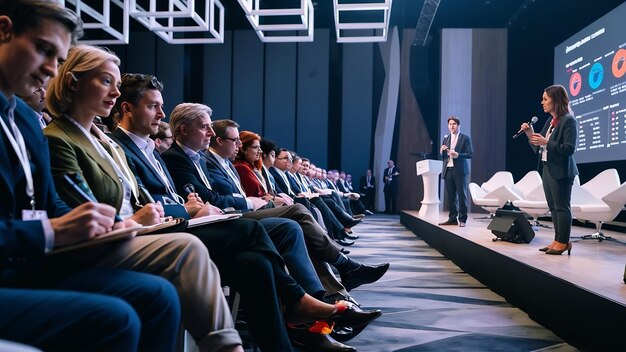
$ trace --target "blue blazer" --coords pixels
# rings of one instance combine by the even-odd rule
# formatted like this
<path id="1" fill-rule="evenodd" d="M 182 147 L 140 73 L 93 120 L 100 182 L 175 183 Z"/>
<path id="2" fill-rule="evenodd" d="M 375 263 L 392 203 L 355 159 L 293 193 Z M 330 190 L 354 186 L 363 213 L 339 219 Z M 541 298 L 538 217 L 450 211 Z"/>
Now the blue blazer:
<path id="1" fill-rule="evenodd" d="M 161 155 L 171 173 L 172 178 L 177 189 L 184 189 L 184 185 L 189 183 L 194 186 L 196 191 L 203 201 L 208 201 L 209 203 L 222 209 L 230 207 L 240 210 L 247 210 L 247 203 L 244 197 L 235 197 L 231 195 L 224 195 L 217 192 L 215 188 L 216 183 L 211 177 L 206 163 L 200 162 L 201 169 L 209 180 L 213 189 L 208 189 L 203 183 L 197 170 L 192 161 L 182 148 L 177 143 L 173 143 L 171 148 Z M 187 194 L 180 194 L 184 198 Z"/>
<path id="2" fill-rule="evenodd" d="M 577 126 L 575 118 L 572 115 L 568 114 L 561 118 L 561 120 L 550 136 L 547 146 L 547 161 L 544 167 L 548 167 L 550 174 L 555 179 L 573 178 L 579 173 L 573 155 L 576 149 L 577 133 Z M 541 134 L 545 137 L 549 128 L 551 119 L 548 119 L 543 128 Z M 535 152 L 539 152 L 539 147 L 530 145 Z"/>
<path id="3" fill-rule="evenodd" d="M 294 191 L 294 189 L 290 182 L 289 188 L 287 185 L 284 180 L 275 168 L 276 167 L 271 167 L 269 170 L 273 177 L 276 185 L 277 191 L 277 192 L 282 193 L 288 194 L 290 197 L 294 198 L 296 195 Z M 289 192 L 290 186 L 292 191 L 290 194 Z"/>
<path id="4" fill-rule="evenodd" d="M 460 171 L 460 175 L 469 175 L 469 166 L 468 159 L 471 159 L 473 155 L 473 149 L 472 142 L 470 137 L 464 134 L 459 132 L 458 139 L 455 148 L 455 152 L 459 153 L 458 158 L 454 159 L 454 164 L 457 171 Z M 448 152 L 444 151 L 442 154 L 443 164 L 442 175 L 444 179 L 447 173 Z M 450 148 L 451 140 L 451 135 L 444 138 L 443 144 Z"/>
<path id="5" fill-rule="evenodd" d="M 15 154 L 3 130 L 0 130 L 0 193 L 3 199 L 0 203 L 0 284 L 7 275 L 7 270 L 19 268 L 26 265 L 30 266 L 33 259 L 43 257 L 45 246 L 45 239 L 41 221 L 21 221 L 22 209 L 30 209 L 30 199 L 26 196 L 24 174 Z M 69 207 L 58 198 L 50 169 L 50 158 L 47 140 L 43 135 L 36 113 L 17 97 L 17 104 L 14 114 L 16 124 L 23 135 L 29 154 L 35 189 L 36 209 L 41 210 L 46 210 L 49 218 L 59 217 L 70 211 Z M 0 92 L 0 114 L 9 128 L 10 127 L 6 113 L 9 105 L 8 99 Z"/>
<path id="6" fill-rule="evenodd" d="M 172 198 L 167 191 L 167 186 L 158 173 L 143 153 L 128 135 L 120 129 L 118 129 L 109 135 L 123 148 L 126 155 L 129 167 L 137 179 L 137 183 L 143 186 L 156 201 L 162 201 L 165 214 L 169 216 L 181 217 L 188 219 L 189 215 L 183 205 L 173 204 L 168 205 L 163 202 L 163 197 Z M 161 164 L 166 175 L 175 192 L 178 193 L 176 186 L 172 178 L 164 161 L 155 149 L 153 154 L 157 161 Z"/>
<path id="7" fill-rule="evenodd" d="M 247 210 L 247 203 L 244 195 L 241 194 L 239 189 L 232 179 L 230 177 L 227 172 L 222 166 L 212 152 L 207 150 L 203 153 L 205 157 L 206 167 L 209 173 L 209 178 L 214 191 L 218 193 L 221 196 L 227 196 L 235 199 L 237 203 L 236 210 Z M 231 171 L 238 177 L 236 170 Z"/>

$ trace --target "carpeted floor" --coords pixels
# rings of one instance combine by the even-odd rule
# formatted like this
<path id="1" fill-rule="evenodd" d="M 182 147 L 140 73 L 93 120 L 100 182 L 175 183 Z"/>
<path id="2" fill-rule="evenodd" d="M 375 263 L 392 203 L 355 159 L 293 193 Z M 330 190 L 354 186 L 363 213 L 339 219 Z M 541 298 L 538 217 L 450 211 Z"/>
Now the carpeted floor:
<path id="1" fill-rule="evenodd" d="M 533 321 L 522 311 L 510 305 L 501 297 L 464 272 L 400 224 L 398 216 L 384 215 L 368 216 L 355 230 L 361 237 L 350 249 L 352 258 L 370 263 L 391 262 L 390 271 L 376 283 L 359 287 L 351 292 L 364 308 L 380 308 L 385 313 L 357 337 L 347 343 L 362 351 L 508 351 L 577 351 L 574 347 L 565 343 L 551 332 Z"/>
<path id="2" fill-rule="evenodd" d="M 399 216 L 377 214 L 366 218 L 354 230 L 361 237 L 350 249 L 352 258 L 371 264 L 387 261 L 391 263 L 390 269 L 382 279 L 375 283 L 359 287 L 351 292 L 364 309 L 373 308 L 383 309 L 384 315 L 369 325 L 360 335 L 346 343 L 362 351 L 380 352 L 387 351 L 435 351 L 439 352 L 458 351 L 549 351 L 568 352 L 577 350 L 531 319 L 522 311 L 510 305 L 501 297 L 461 270 L 399 223 Z"/>

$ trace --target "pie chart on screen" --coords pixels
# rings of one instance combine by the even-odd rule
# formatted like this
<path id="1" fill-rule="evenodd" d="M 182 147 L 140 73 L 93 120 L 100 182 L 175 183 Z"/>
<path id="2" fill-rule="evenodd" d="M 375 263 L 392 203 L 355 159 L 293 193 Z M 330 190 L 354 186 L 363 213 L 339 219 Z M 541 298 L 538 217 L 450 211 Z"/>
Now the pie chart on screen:
<path id="1" fill-rule="evenodd" d="M 580 93 L 582 86 L 582 82 L 581 84 L 582 79 L 580 74 L 579 72 L 575 72 L 570 78 L 569 85 L 570 95 L 572 96 L 576 96 Z"/>
<path id="2" fill-rule="evenodd" d="M 596 62 L 591 68 L 591 70 L 589 74 L 589 79 L 588 79 L 590 87 L 595 90 L 596 89 L 600 86 L 603 80 L 603 65 L 598 62 Z"/>
<path id="3" fill-rule="evenodd" d="M 625 73 L 626 75 L 626 49 L 621 49 L 619 50 L 618 50 L 613 59 L 612 66 L 612 71 L 613 75 L 617 78 L 623 77 Z"/>

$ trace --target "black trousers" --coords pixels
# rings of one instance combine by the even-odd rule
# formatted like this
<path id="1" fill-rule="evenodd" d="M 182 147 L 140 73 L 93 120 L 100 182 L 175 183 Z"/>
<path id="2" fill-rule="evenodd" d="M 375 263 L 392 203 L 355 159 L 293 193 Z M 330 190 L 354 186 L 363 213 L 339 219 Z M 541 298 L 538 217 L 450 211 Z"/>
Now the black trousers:
<path id="1" fill-rule="evenodd" d="M 552 216 L 552 220 L 555 232 L 555 240 L 561 243 L 568 243 L 570 238 L 572 221 L 571 204 L 571 193 L 574 178 L 554 179 L 549 172 L 548 167 L 544 164 L 542 175 L 543 186 L 548 206 Z"/>
<path id="2" fill-rule="evenodd" d="M 447 194 L 449 213 L 449 221 L 456 221 L 457 217 L 459 222 L 466 222 L 468 209 L 467 202 L 467 175 L 463 174 L 462 171 L 455 167 L 447 168 L 445 179 L 445 187 Z M 458 200 L 458 206 L 456 205 Z"/>
<path id="3" fill-rule="evenodd" d="M 232 221 L 220 222 L 187 230 L 195 235 L 206 245 L 212 259 L 219 269 L 223 283 L 228 284 L 241 294 L 243 307 L 246 312 L 247 321 L 256 341 L 263 351 L 291 351 L 292 349 L 285 327 L 285 322 L 282 315 L 281 302 L 288 306 L 295 303 L 304 295 L 304 291 L 284 269 L 284 263 L 262 225 L 257 221 L 250 219 L 239 219 Z"/>

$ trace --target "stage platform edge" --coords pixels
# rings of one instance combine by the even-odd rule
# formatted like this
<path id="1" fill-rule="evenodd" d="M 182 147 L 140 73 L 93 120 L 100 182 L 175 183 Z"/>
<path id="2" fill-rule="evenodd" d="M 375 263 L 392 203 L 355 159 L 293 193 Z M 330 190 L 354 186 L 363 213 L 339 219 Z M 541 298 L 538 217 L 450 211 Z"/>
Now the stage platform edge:
<path id="1" fill-rule="evenodd" d="M 626 304 L 605 297 L 600 293 L 591 291 L 506 255 L 456 234 L 437 225 L 419 218 L 416 212 L 401 211 L 400 222 L 413 233 L 493 291 L 502 296 L 510 303 L 526 312 L 532 319 L 551 330 L 565 341 L 583 351 L 623 351 L 626 344 Z"/>

